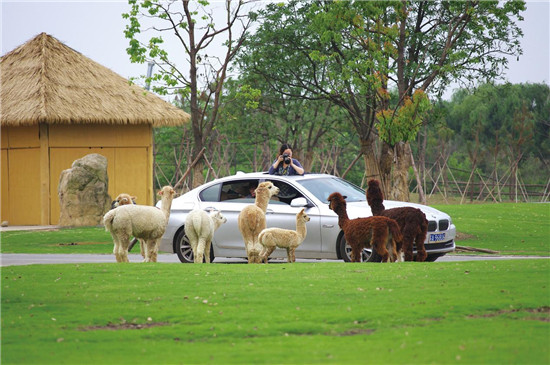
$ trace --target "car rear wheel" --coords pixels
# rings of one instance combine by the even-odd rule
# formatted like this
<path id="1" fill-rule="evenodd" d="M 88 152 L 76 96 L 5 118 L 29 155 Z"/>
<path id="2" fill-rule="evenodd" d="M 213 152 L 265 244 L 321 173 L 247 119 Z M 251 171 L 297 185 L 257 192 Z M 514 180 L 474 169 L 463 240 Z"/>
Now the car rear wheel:
<path id="1" fill-rule="evenodd" d="M 183 263 L 194 263 L 194 257 L 192 249 L 190 245 L 188 237 L 185 234 L 185 230 L 181 229 L 176 238 L 174 245 L 174 249 L 179 259 Z M 212 245 L 210 248 L 210 262 L 214 261 L 214 255 Z"/>
<path id="2" fill-rule="evenodd" d="M 351 262 L 351 247 L 348 245 L 346 240 L 343 234 L 339 237 L 338 244 L 338 252 L 341 258 L 346 262 Z M 368 249 L 363 249 L 362 254 L 362 262 L 370 262 L 369 260 L 372 255 L 371 256 L 371 251 L 367 250 Z"/>

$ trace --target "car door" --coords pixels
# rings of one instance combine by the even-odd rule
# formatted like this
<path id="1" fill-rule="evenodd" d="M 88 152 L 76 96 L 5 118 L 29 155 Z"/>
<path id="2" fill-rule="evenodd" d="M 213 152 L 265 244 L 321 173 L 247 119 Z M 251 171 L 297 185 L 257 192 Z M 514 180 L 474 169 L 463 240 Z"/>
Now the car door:
<path id="1" fill-rule="evenodd" d="M 306 224 L 307 232 L 306 238 L 303 243 L 299 246 L 296 252 L 296 257 L 313 257 L 313 253 L 317 253 L 321 252 L 320 222 L 319 209 L 307 199 L 297 187 L 285 181 L 277 180 L 271 180 L 280 190 L 279 196 L 271 200 L 266 213 L 266 221 L 267 227 L 275 227 L 292 230 L 296 230 L 296 214 L 304 208 L 306 213 L 310 217 L 310 221 Z M 289 204 L 296 198 L 304 198 L 309 205 L 305 207 L 293 207 Z M 286 251 L 278 250 L 282 252 L 274 252 L 274 256 L 279 257 L 286 257 Z"/>
<path id="2" fill-rule="evenodd" d="M 227 220 L 225 224 L 221 225 L 214 235 L 213 242 L 215 253 L 221 256 L 241 256 L 246 257 L 244 242 L 238 226 L 238 217 L 243 208 L 254 203 L 255 199 L 249 196 L 249 192 L 250 186 L 258 186 L 258 179 L 244 179 L 240 180 L 233 180 L 220 183 L 220 187 L 218 188 L 219 194 L 215 201 L 201 201 L 202 209 L 214 208 L 220 210 Z"/>

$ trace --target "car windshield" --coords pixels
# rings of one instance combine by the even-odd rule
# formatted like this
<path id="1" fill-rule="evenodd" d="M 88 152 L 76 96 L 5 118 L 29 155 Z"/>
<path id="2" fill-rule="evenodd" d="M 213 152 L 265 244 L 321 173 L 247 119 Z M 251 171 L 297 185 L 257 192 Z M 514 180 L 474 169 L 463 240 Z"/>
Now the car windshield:
<path id="1" fill-rule="evenodd" d="M 346 201 L 350 202 L 365 201 L 366 199 L 365 191 L 353 184 L 337 177 L 328 177 L 324 178 L 316 178 L 300 180 L 300 184 L 308 190 L 317 198 L 324 203 L 328 203 L 327 199 L 330 194 L 334 192 L 338 192 L 347 197 Z"/>

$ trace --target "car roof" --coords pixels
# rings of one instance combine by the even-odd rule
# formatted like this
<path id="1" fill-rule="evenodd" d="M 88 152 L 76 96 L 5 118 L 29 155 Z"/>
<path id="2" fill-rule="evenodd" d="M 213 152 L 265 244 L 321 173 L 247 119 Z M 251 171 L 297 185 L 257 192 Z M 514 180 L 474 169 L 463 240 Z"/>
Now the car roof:
<path id="1" fill-rule="evenodd" d="M 234 178 L 249 178 L 268 179 L 272 177 L 281 178 L 292 180 L 299 180 L 310 177 L 336 177 L 330 174 L 318 173 L 306 173 L 303 175 L 271 175 L 267 172 L 257 172 L 247 173 L 239 171 L 236 174 L 227 176 L 219 179 Z"/>

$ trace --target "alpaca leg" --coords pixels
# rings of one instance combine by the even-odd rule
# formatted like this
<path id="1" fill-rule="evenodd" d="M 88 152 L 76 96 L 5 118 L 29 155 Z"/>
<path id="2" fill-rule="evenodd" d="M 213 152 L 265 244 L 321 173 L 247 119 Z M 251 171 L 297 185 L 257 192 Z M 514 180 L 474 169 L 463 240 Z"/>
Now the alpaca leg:
<path id="1" fill-rule="evenodd" d="M 122 258 L 119 253 L 120 249 L 119 249 L 121 245 L 119 240 L 117 236 L 112 234 L 114 246 L 113 251 L 114 256 L 115 254 L 116 262 L 123 262 L 122 259 Z"/>
<path id="2" fill-rule="evenodd" d="M 275 249 L 275 247 L 266 247 L 265 249 L 266 251 L 264 255 L 262 256 L 261 256 L 264 260 L 265 263 L 268 263 L 268 259 L 271 254 L 272 254 Z"/>
<path id="3" fill-rule="evenodd" d="M 413 253 L 413 242 L 412 242 L 410 237 L 408 236 L 404 236 L 403 239 L 403 249 L 405 260 L 406 261 L 413 261 L 414 258 Z"/>
<path id="4" fill-rule="evenodd" d="M 288 263 L 292 263 L 292 256 L 289 246 L 287 249 L 286 247 L 287 255 L 287 261 Z"/>
<path id="5" fill-rule="evenodd" d="M 130 244 L 130 236 L 126 234 L 122 233 L 117 237 L 118 242 L 117 253 L 118 256 L 117 261 L 120 262 L 129 262 L 128 255 L 128 248 Z"/>
<path id="6" fill-rule="evenodd" d="M 425 261 L 427 257 L 427 254 L 424 243 L 425 238 L 425 234 L 419 233 L 416 237 L 415 242 L 416 240 L 417 254 L 416 261 L 421 262 Z"/>
<path id="7" fill-rule="evenodd" d="M 362 259 L 361 254 L 361 246 L 359 245 L 354 245 L 353 247 L 352 245 L 351 260 L 353 262 L 361 262 Z"/>
<path id="8" fill-rule="evenodd" d="M 146 257 L 145 262 L 156 262 L 157 257 L 155 250 L 156 240 L 152 239 L 147 239 L 146 242 Z"/>
<path id="9" fill-rule="evenodd" d="M 404 258 L 402 250 L 397 250 L 397 247 L 396 249 L 396 261 L 399 262 L 403 262 Z M 395 244 L 395 241 L 394 242 Z"/>
<path id="10" fill-rule="evenodd" d="M 250 249 L 252 246 L 252 242 L 249 241 L 245 239 L 244 244 L 247 257 L 248 261 L 248 263 L 251 263 L 251 256 Z"/>
<path id="11" fill-rule="evenodd" d="M 392 239 L 390 239 L 391 243 L 390 245 L 391 251 L 391 261 L 394 262 L 398 261 L 399 260 L 397 250 L 396 251 L 395 241 Z"/>
<path id="12" fill-rule="evenodd" d="M 204 238 L 200 237 L 199 237 L 197 246 L 196 253 L 194 257 L 194 263 L 203 263 L 203 260 L 205 251 L 205 247 L 206 243 Z"/>
<path id="13" fill-rule="evenodd" d="M 295 263 L 296 260 L 295 255 L 295 248 L 289 248 L 287 251 L 289 258 L 289 263 Z"/>
<path id="14" fill-rule="evenodd" d="M 386 248 L 386 244 L 388 240 L 389 236 L 389 231 L 387 226 L 385 227 L 379 226 L 373 230 L 372 241 L 371 241 L 373 248 L 375 248 L 377 253 L 382 257 L 382 262 L 389 262 L 389 258 L 390 254 Z"/>
<path id="15" fill-rule="evenodd" d="M 209 242 L 206 242 L 204 252 L 205 263 L 209 263 L 211 262 L 210 257 L 211 241 L 207 241 Z"/>
<path id="16" fill-rule="evenodd" d="M 264 246 L 261 251 L 260 254 L 260 261 L 267 264 L 268 262 L 268 255 L 266 255 L 267 253 L 267 248 Z"/>
<path id="17" fill-rule="evenodd" d="M 379 237 L 374 237 L 372 246 L 375 251 L 381 256 L 382 260 L 381 262 L 388 262 L 389 260 L 389 253 L 385 246 L 385 239 L 380 240 L 382 239 Z"/>
<path id="18" fill-rule="evenodd" d="M 144 260 L 146 256 L 146 249 L 145 244 L 143 239 L 139 239 L 140 247 L 140 253 L 143 258 Z"/>
<path id="19" fill-rule="evenodd" d="M 249 252 L 250 252 L 250 262 L 248 263 L 261 263 L 261 258 L 260 254 L 261 250 L 260 245 L 255 243 Z"/>
<path id="20" fill-rule="evenodd" d="M 158 254 L 158 250 L 160 242 L 160 238 L 158 239 L 153 241 L 153 251 L 151 257 L 152 262 L 157 262 Z"/>
<path id="21" fill-rule="evenodd" d="M 387 251 L 388 249 L 390 262 L 396 262 L 398 259 L 398 255 L 397 253 L 395 240 L 390 236 L 392 235 L 388 235 L 387 241 L 386 244 Z"/>

